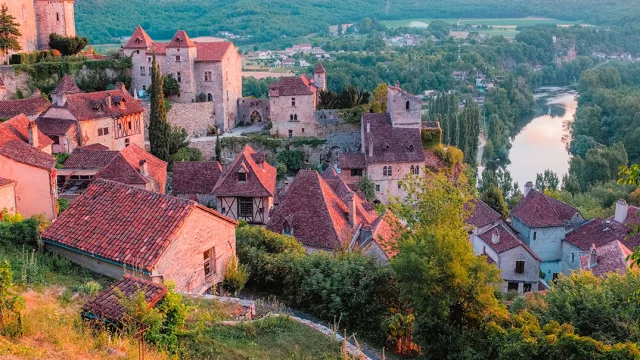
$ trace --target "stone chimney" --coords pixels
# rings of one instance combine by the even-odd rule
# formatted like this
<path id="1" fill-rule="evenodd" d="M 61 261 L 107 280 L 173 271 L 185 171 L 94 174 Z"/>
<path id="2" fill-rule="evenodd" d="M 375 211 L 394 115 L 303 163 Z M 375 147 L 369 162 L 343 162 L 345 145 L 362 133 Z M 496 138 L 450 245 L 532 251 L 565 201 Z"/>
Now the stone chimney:
<path id="1" fill-rule="evenodd" d="M 108 92 L 107 95 L 105 97 L 105 103 L 108 108 L 111 108 L 112 104 L 112 99 L 110 94 Z"/>
<path id="2" fill-rule="evenodd" d="M 525 184 L 524 189 L 524 197 L 526 197 L 533 188 L 533 183 L 530 181 L 529 181 Z"/>
<path id="3" fill-rule="evenodd" d="M 36 98 L 42 96 L 41 93 L 41 91 L 37 88 L 36 88 L 33 93 L 33 94 L 32 98 Z"/>
<path id="4" fill-rule="evenodd" d="M 369 144 L 369 157 L 373 157 L 373 141 L 370 141 Z"/>
<path id="5" fill-rule="evenodd" d="M 121 82 L 117 82 L 115 85 L 115 89 L 117 90 L 121 90 L 121 91 L 125 92 L 127 91 L 125 86 L 124 83 Z"/>
<path id="6" fill-rule="evenodd" d="M 345 202 L 348 208 L 348 220 L 350 225 L 354 227 L 356 226 L 356 198 L 354 193 L 350 191 L 350 193 L 346 195 L 346 197 Z"/>
<path id="7" fill-rule="evenodd" d="M 149 173 L 148 164 L 146 160 L 142 160 L 140 163 L 140 171 L 141 175 L 145 177 L 149 176 Z"/>
<path id="8" fill-rule="evenodd" d="M 27 128 L 28 132 L 28 141 L 31 146 L 38 148 L 39 146 L 38 130 L 37 126 L 34 121 L 30 121 Z"/>
<path id="9" fill-rule="evenodd" d="M 597 265 L 597 251 L 595 245 L 596 244 L 592 244 L 589 255 L 589 270 Z"/>
<path id="10" fill-rule="evenodd" d="M 498 244 L 500 241 L 500 234 L 498 229 L 496 228 L 495 227 L 491 235 L 491 242 L 494 244 Z"/>
<path id="11" fill-rule="evenodd" d="M 616 222 L 620 223 L 624 223 L 627 217 L 629 206 L 625 200 L 624 199 L 620 199 L 616 204 L 614 219 Z"/>

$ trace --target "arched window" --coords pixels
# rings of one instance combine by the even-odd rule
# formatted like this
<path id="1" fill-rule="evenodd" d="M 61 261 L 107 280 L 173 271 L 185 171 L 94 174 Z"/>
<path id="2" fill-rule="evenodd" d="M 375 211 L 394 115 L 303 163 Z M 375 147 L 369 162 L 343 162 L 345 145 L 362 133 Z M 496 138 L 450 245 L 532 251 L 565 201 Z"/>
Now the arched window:
<path id="1" fill-rule="evenodd" d="M 294 117 L 293 118 L 293 114 L 290 114 L 290 121 L 293 121 Z"/>
<path id="2" fill-rule="evenodd" d="M 387 168 L 389 167 L 385 166 L 383 168 L 383 176 L 387 176 Z"/>
<path id="3" fill-rule="evenodd" d="M 406 105 L 406 110 L 409 110 L 410 108 L 410 101 L 406 101 L 405 107 Z"/>
<path id="4" fill-rule="evenodd" d="M 410 170 L 410 174 L 415 174 L 415 170 L 414 166 L 411 166 Z"/>
<path id="5" fill-rule="evenodd" d="M 290 225 L 287 221 L 285 221 L 283 227 L 283 234 L 288 235 L 292 235 L 292 229 Z"/>
<path id="6" fill-rule="evenodd" d="M 60 16 L 59 12 L 56 12 L 56 21 L 60 22 L 58 21 L 60 21 Z"/>
<path id="7" fill-rule="evenodd" d="M 297 115 L 298 114 L 294 114 L 294 121 L 297 121 L 298 120 Z"/>
<path id="8" fill-rule="evenodd" d="M 213 100 L 213 97 L 211 93 L 208 93 L 207 97 L 207 101 L 210 102 L 214 101 Z"/>
<path id="9" fill-rule="evenodd" d="M 420 166 L 418 165 L 416 165 L 415 172 L 416 175 L 419 175 L 420 173 Z"/>
<path id="10" fill-rule="evenodd" d="M 392 166 L 388 166 L 388 176 L 392 176 Z"/>

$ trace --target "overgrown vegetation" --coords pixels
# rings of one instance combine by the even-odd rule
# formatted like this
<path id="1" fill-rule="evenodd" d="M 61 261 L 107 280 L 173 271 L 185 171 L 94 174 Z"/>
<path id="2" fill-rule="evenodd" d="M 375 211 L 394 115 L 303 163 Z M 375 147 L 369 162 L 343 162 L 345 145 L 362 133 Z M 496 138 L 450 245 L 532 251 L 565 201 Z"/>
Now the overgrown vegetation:
<path id="1" fill-rule="evenodd" d="M 88 43 L 88 39 L 85 37 L 71 36 L 67 37 L 52 32 L 49 36 L 49 47 L 58 51 L 64 56 L 69 56 L 78 54 Z"/>

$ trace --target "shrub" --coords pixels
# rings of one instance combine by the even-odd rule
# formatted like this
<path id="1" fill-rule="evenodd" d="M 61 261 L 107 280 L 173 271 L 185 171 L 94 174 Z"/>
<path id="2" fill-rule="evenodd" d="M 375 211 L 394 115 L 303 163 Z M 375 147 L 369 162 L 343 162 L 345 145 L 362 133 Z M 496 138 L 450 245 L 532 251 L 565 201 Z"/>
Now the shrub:
<path id="1" fill-rule="evenodd" d="M 58 50 L 61 54 L 65 56 L 74 55 L 78 54 L 88 43 L 88 39 L 85 37 L 80 38 L 76 36 L 66 37 L 55 33 L 51 33 L 49 37 L 49 45 L 51 49 Z"/>
<path id="2" fill-rule="evenodd" d="M 163 84 L 163 91 L 165 96 L 175 96 L 179 94 L 180 92 L 180 85 L 176 79 L 174 78 L 172 74 L 168 74 L 170 75 L 165 76 Z"/>
<path id="3" fill-rule="evenodd" d="M 202 158 L 202 153 L 199 149 L 190 147 L 186 147 L 178 150 L 175 154 L 171 155 L 171 160 L 175 162 L 178 161 L 200 161 Z"/>
<path id="4" fill-rule="evenodd" d="M 375 198 L 375 185 L 374 183 L 368 175 L 361 177 L 358 183 L 358 185 L 359 189 L 363 192 L 367 201 L 373 201 Z"/>
<path id="5" fill-rule="evenodd" d="M 278 163 L 276 168 L 277 170 L 277 180 L 282 180 L 286 178 L 287 170 L 287 165 L 283 163 Z"/>
<path id="6" fill-rule="evenodd" d="M 10 265 L 5 259 L 4 261 L 0 262 L 0 333 L 3 335 L 7 335 L 13 337 L 21 334 L 20 313 L 25 308 L 24 299 L 12 291 L 13 283 L 13 279 L 14 275 Z"/>
<path id="7" fill-rule="evenodd" d="M 228 261 L 225 267 L 223 283 L 223 286 L 226 292 L 227 292 L 233 296 L 235 296 L 243 289 L 249 278 L 249 273 L 245 265 L 239 265 L 236 257 L 232 256 Z"/>
<path id="8" fill-rule="evenodd" d="M 41 224 L 39 220 L 33 217 L 25 220 L 19 219 L 21 220 L 16 221 L 16 217 L 12 217 L 7 215 L 4 215 L 2 220 L 0 220 L 0 242 L 16 245 L 24 245 L 37 246 L 39 241 L 39 230 Z"/>
<path id="9" fill-rule="evenodd" d="M 101 290 L 103 286 L 99 283 L 95 281 L 88 281 L 78 287 L 78 291 L 84 295 L 93 296 L 97 295 Z"/>
<path id="10" fill-rule="evenodd" d="M 300 150 L 284 150 L 280 152 L 279 151 L 277 159 L 279 163 L 284 163 L 287 167 L 288 171 L 294 174 L 298 172 L 301 168 L 304 163 L 304 152 Z"/>
<path id="11" fill-rule="evenodd" d="M 58 198 L 57 201 L 58 214 L 59 214 L 65 211 L 70 205 L 70 201 L 64 198 Z"/>

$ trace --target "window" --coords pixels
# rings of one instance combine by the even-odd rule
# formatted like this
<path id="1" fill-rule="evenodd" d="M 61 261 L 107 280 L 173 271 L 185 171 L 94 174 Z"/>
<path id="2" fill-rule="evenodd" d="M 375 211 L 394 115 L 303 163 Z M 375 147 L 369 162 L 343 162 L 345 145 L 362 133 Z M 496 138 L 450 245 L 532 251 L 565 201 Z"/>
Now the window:
<path id="1" fill-rule="evenodd" d="M 533 285 L 529 283 L 525 283 L 524 285 L 523 283 L 523 293 L 531 292 L 532 286 Z"/>
<path id="2" fill-rule="evenodd" d="M 516 282 L 508 282 L 508 286 L 507 290 L 510 292 L 511 291 L 518 291 L 519 284 Z"/>
<path id="3" fill-rule="evenodd" d="M 56 12 L 56 21 L 60 22 L 58 21 L 60 21 L 60 16 L 59 12 Z"/>
<path id="4" fill-rule="evenodd" d="M 416 165 L 415 172 L 416 175 L 419 175 L 420 171 L 419 172 L 420 166 L 418 165 Z"/>
<path id="5" fill-rule="evenodd" d="M 516 261 L 515 272 L 520 274 L 523 273 L 524 273 L 525 262 L 523 261 Z"/>
<path id="6" fill-rule="evenodd" d="M 410 110 L 410 101 L 406 101 L 405 108 L 406 106 L 406 110 Z"/>
<path id="7" fill-rule="evenodd" d="M 247 174 L 243 172 L 239 172 L 238 175 L 238 181 L 241 182 L 246 182 Z"/>
<path id="8" fill-rule="evenodd" d="M 142 76 L 146 76 L 146 67 L 142 66 L 140 68 L 140 75 Z"/>
<path id="9" fill-rule="evenodd" d="M 107 127 L 103 127 L 105 128 L 99 128 L 98 131 L 98 136 L 102 136 L 110 134 L 109 133 L 109 128 Z"/>
<path id="10" fill-rule="evenodd" d="M 208 276 L 212 274 L 215 274 L 216 270 L 216 264 L 215 247 L 210 249 L 203 252 L 203 263 L 205 276 Z"/>
<path id="11" fill-rule="evenodd" d="M 283 228 L 283 234 L 288 235 L 292 235 L 292 229 L 289 223 L 285 221 Z"/>
<path id="12" fill-rule="evenodd" d="M 303 129 L 302 127 L 301 132 L 304 133 L 305 131 L 304 127 Z"/>
<path id="13" fill-rule="evenodd" d="M 143 85 L 142 89 L 143 87 L 143 91 L 146 91 L 146 85 Z"/>
<path id="14" fill-rule="evenodd" d="M 253 214 L 253 199 L 251 198 L 238 198 L 238 216 L 241 218 L 251 218 Z"/>
<path id="15" fill-rule="evenodd" d="M 413 166 L 411 166 L 410 170 L 410 174 L 415 174 L 415 167 Z"/>
<path id="16" fill-rule="evenodd" d="M 288 137 L 291 138 L 293 137 L 293 130 L 289 130 L 288 133 Z"/>
<path id="17" fill-rule="evenodd" d="M 152 57 L 147 57 L 147 60 L 150 64 L 152 61 Z"/>
<path id="18" fill-rule="evenodd" d="M 291 100 L 292 106 L 296 106 L 296 102 L 295 98 L 292 98 Z"/>
<path id="19" fill-rule="evenodd" d="M 204 81 L 208 82 L 212 81 L 212 72 L 210 71 L 205 71 L 204 74 Z"/>
<path id="20" fill-rule="evenodd" d="M 375 187 L 376 192 L 380 192 L 381 191 L 381 187 L 380 184 L 376 184 Z"/>
<path id="21" fill-rule="evenodd" d="M 132 128 L 132 122 L 129 120 L 127 124 L 128 125 L 128 129 L 131 130 Z"/>
<path id="22" fill-rule="evenodd" d="M 351 176 L 362 176 L 362 169 L 351 169 Z"/>
<path id="23" fill-rule="evenodd" d="M 537 236 L 537 232 L 534 231 L 533 234 L 533 240 L 536 240 Z"/>
<path id="24" fill-rule="evenodd" d="M 399 184 L 398 182 L 397 186 L 399 190 L 402 189 L 400 182 Z"/>
<path id="25" fill-rule="evenodd" d="M 290 121 L 293 121 L 293 114 L 290 114 Z"/>
<path id="26" fill-rule="evenodd" d="M 294 121 L 297 121 L 298 120 L 297 115 L 298 114 L 294 114 Z"/>
<path id="27" fill-rule="evenodd" d="M 178 83 L 181 83 L 181 72 L 177 72 L 177 79 Z"/>
<path id="28" fill-rule="evenodd" d="M 392 172 L 392 167 L 390 166 L 384 166 L 383 169 L 383 176 L 391 176 Z"/>
<path id="29" fill-rule="evenodd" d="M 178 55 L 176 56 L 175 57 L 175 62 L 179 62 L 181 61 L 181 57 L 182 56 Z"/>
<path id="30" fill-rule="evenodd" d="M 125 147 L 128 147 L 130 144 L 130 140 L 129 138 L 125 138 L 124 143 L 125 143 Z"/>
<path id="31" fill-rule="evenodd" d="M 575 253 L 572 253 L 571 256 L 571 263 L 575 263 Z"/>
<path id="32" fill-rule="evenodd" d="M 51 139 L 53 140 L 53 144 L 56 145 L 60 145 L 60 138 L 62 137 L 58 136 L 52 136 Z"/>

